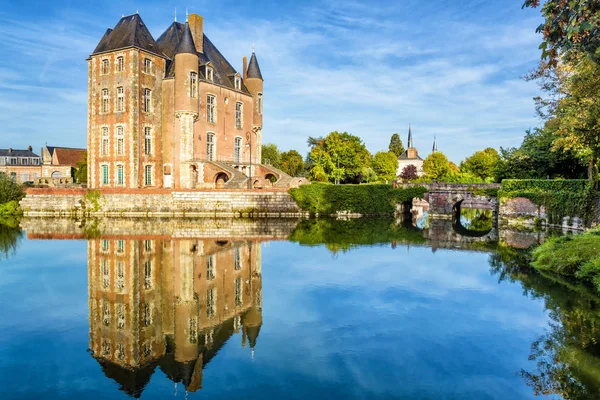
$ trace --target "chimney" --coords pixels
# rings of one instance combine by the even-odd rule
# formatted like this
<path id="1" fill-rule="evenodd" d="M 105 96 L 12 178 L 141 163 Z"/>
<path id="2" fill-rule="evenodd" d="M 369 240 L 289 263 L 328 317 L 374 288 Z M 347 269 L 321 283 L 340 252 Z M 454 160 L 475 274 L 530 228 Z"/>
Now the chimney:
<path id="1" fill-rule="evenodd" d="M 244 56 L 243 59 L 243 80 L 246 81 L 247 75 L 247 61 L 248 61 L 246 56 Z"/>
<path id="2" fill-rule="evenodd" d="M 28 146 L 27 150 L 28 148 L 28 152 L 29 150 L 31 153 L 32 149 L 32 146 Z"/>
<path id="3" fill-rule="evenodd" d="M 8 153 L 11 154 L 12 152 L 12 148 L 8 148 Z"/>
<path id="4" fill-rule="evenodd" d="M 189 24 L 197 52 L 203 53 L 203 17 L 197 14 L 190 14 L 188 18 L 188 22 Z"/>

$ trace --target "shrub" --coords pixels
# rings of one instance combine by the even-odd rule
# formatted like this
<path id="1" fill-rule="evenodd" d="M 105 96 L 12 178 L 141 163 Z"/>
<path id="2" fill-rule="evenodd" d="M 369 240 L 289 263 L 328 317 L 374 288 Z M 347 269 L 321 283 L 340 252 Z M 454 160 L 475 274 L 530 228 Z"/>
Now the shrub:
<path id="1" fill-rule="evenodd" d="M 19 202 L 25 195 L 23 191 L 21 186 L 15 183 L 4 174 L 0 174 L 0 204 L 9 203 L 7 202 L 14 201 Z"/>
<path id="2" fill-rule="evenodd" d="M 19 206 L 18 202 L 13 200 L 3 204 L 0 204 L 0 217 L 17 217 L 21 215 L 21 210 Z"/>
<path id="3" fill-rule="evenodd" d="M 502 189 L 507 192 L 514 191 L 527 191 L 531 190 L 536 191 L 561 191 L 582 192 L 589 189 L 589 181 L 585 179 L 573 179 L 569 180 L 557 179 L 553 180 L 533 179 L 506 179 L 502 181 Z"/>
<path id="4" fill-rule="evenodd" d="M 395 205 L 400 203 L 409 201 L 415 198 L 422 198 L 426 191 L 425 187 L 414 187 L 403 189 L 395 189 L 390 185 L 344 185 L 313 184 L 291 189 L 288 191 L 301 209 L 314 214 L 331 215 L 339 212 L 346 211 L 369 215 L 391 215 L 395 213 Z"/>

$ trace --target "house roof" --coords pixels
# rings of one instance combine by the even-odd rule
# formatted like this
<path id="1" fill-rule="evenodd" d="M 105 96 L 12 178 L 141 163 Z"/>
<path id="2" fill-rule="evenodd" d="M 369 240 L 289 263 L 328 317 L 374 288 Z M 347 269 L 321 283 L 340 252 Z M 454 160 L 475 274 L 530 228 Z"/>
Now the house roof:
<path id="1" fill-rule="evenodd" d="M 263 79 L 257 59 L 255 54 L 254 51 L 249 62 L 248 68 L 247 71 L 247 78 L 256 78 L 262 80 L 264 80 Z"/>
<path id="2" fill-rule="evenodd" d="M 187 53 L 196 55 L 197 53 L 191 31 L 188 23 L 186 23 L 182 34 L 179 39 L 179 42 L 175 50 L 175 54 L 182 54 Z"/>
<path id="3" fill-rule="evenodd" d="M 408 151 L 406 151 L 398 157 L 398 160 L 419 160 L 423 161 L 423 159 L 419 156 L 418 155 L 415 157 L 408 157 Z"/>
<path id="4" fill-rule="evenodd" d="M 0 157 L 28 157 L 39 158 L 40 156 L 36 154 L 29 150 L 25 149 L 26 150 L 12 149 L 9 153 L 9 149 L 0 149 Z"/>
<path id="5" fill-rule="evenodd" d="M 130 15 L 122 17 L 115 27 L 106 31 L 103 37 L 98 44 L 92 55 L 130 47 L 135 47 L 158 55 L 162 55 L 157 44 L 139 15 L 139 14 Z"/>
<path id="6" fill-rule="evenodd" d="M 86 149 L 82 149 L 64 148 L 55 147 L 51 154 L 55 153 L 57 161 L 58 161 L 58 165 L 69 165 L 74 166 L 78 163 L 84 159 L 86 153 Z"/>

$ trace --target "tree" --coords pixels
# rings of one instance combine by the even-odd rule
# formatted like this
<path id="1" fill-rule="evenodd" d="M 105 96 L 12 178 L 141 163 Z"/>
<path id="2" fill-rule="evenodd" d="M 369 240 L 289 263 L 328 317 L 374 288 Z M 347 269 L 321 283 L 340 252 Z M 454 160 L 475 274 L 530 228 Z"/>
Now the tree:
<path id="1" fill-rule="evenodd" d="M 291 151 L 281 153 L 281 170 L 293 177 L 299 176 L 303 172 L 304 168 L 304 162 L 302 156 L 295 150 L 289 150 Z"/>
<path id="2" fill-rule="evenodd" d="M 371 156 L 360 138 L 346 132 L 340 133 L 336 131 L 331 133 L 326 137 L 316 141 L 312 147 L 309 157 L 312 167 L 310 173 L 310 179 L 321 181 L 325 175 L 329 181 L 333 182 L 337 179 L 343 183 L 359 183 L 362 177 L 362 172 L 364 167 L 370 167 Z"/>
<path id="3" fill-rule="evenodd" d="M 87 177 L 88 173 L 87 164 L 87 152 L 85 152 L 82 158 L 76 165 L 73 172 L 73 177 L 77 183 L 87 183 Z"/>
<path id="4" fill-rule="evenodd" d="M 389 146 L 389 151 L 393 153 L 398 157 L 403 154 L 405 150 L 399 135 L 398 133 L 394 133 L 391 138 Z"/>
<path id="5" fill-rule="evenodd" d="M 484 180 L 493 177 L 497 164 L 500 160 L 499 152 L 492 148 L 486 148 L 485 150 L 476 152 L 471 156 L 467 158 L 461 163 L 460 168 L 461 171 L 470 173 Z"/>
<path id="6" fill-rule="evenodd" d="M 262 144 L 262 157 L 261 164 L 269 164 L 276 168 L 280 168 L 281 164 L 281 155 L 278 148 L 275 144 Z"/>
<path id="7" fill-rule="evenodd" d="M 401 170 L 400 178 L 405 181 L 410 181 L 414 180 L 418 178 L 418 174 L 417 167 L 413 164 L 409 164 L 404 167 L 402 171 Z"/>
<path id="8" fill-rule="evenodd" d="M 600 29 L 600 2 L 596 0 L 546 0 L 541 10 L 545 21 L 537 28 L 537 32 L 543 34 L 544 42 L 539 46 L 542 51 L 542 58 L 548 59 L 550 64 L 555 65 L 562 54 L 568 57 L 574 52 L 584 52 L 597 64 L 600 60 L 600 39 L 598 33 Z M 542 2 L 541 0 L 525 0 L 523 7 L 539 7 Z"/>
<path id="9" fill-rule="evenodd" d="M 432 179 L 441 179 L 447 175 L 450 171 L 450 167 L 448 158 L 444 154 L 440 152 L 431 153 L 423 162 L 423 169 L 428 177 Z"/>
<path id="10" fill-rule="evenodd" d="M 371 165 L 373 170 L 381 180 L 389 180 L 393 179 L 396 175 L 398 166 L 398 161 L 397 157 L 394 152 L 388 151 L 386 152 L 382 151 L 375 154 L 372 161 Z"/>
<path id="11" fill-rule="evenodd" d="M 14 182 L 4 173 L 0 173 L 0 205 L 13 201 L 19 202 L 24 196 L 24 193 L 21 186 Z"/>

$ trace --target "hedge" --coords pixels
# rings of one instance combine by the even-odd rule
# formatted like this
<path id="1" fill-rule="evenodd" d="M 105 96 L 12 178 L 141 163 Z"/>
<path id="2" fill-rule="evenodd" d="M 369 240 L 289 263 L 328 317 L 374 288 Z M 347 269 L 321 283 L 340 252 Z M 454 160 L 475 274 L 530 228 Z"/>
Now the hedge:
<path id="1" fill-rule="evenodd" d="M 414 198 L 422 198 L 427 189 L 423 187 L 398 188 L 394 189 L 389 185 L 342 185 L 320 184 L 312 184 L 290 189 L 289 192 L 301 209 L 312 214 L 331 215 L 344 211 L 369 215 L 391 215 L 395 213 L 395 205 L 412 200 Z"/>
<path id="2" fill-rule="evenodd" d="M 565 180 L 559 179 L 555 180 L 533 179 L 506 179 L 502 181 L 502 190 L 507 192 L 518 191 L 550 191 L 557 192 L 561 191 L 574 192 L 582 192 L 589 189 L 589 181 L 585 179 L 577 179 Z"/>
<path id="3" fill-rule="evenodd" d="M 575 180 L 539 180 L 531 179 L 525 180 L 510 179 L 502 181 L 502 190 L 498 191 L 498 196 L 501 200 L 511 198 L 523 197 L 528 199 L 538 206 L 543 206 L 546 210 L 549 224 L 562 224 L 563 217 L 578 217 L 584 220 L 585 225 L 589 223 L 593 215 L 596 196 L 596 192 L 590 189 L 589 181 L 581 179 Z"/>

